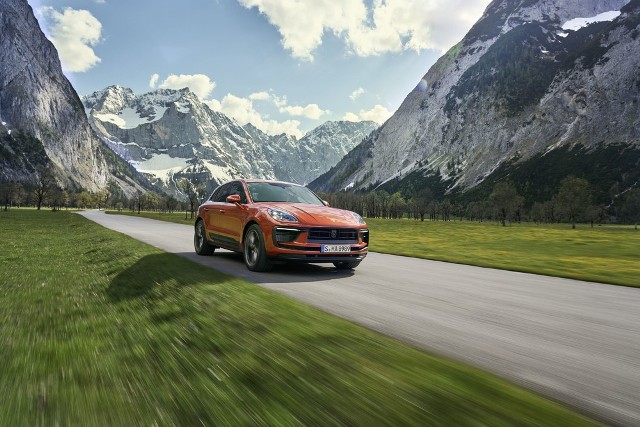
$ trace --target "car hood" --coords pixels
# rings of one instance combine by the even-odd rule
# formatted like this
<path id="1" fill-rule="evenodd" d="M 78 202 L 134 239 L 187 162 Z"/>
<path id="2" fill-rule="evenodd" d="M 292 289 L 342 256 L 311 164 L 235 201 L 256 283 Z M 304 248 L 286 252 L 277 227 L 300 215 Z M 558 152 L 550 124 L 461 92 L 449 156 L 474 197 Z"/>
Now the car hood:
<path id="1" fill-rule="evenodd" d="M 297 217 L 301 223 L 316 226 L 325 226 L 329 227 L 338 226 L 348 226 L 352 227 L 361 225 L 353 215 L 352 212 L 331 207 L 298 203 L 269 203 L 268 206 L 289 212 Z"/>

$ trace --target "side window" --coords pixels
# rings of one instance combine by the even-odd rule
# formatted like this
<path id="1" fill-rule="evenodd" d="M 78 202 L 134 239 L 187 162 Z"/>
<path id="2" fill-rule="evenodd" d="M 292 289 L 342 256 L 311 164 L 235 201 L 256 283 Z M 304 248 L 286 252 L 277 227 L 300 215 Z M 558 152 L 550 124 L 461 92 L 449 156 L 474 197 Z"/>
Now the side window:
<path id="1" fill-rule="evenodd" d="M 231 195 L 236 194 L 240 195 L 241 199 L 241 203 L 247 203 L 247 200 L 245 192 L 243 187 L 241 183 L 236 181 L 237 182 L 234 182 L 230 183 L 229 191 L 227 195 Z"/>
<path id="2" fill-rule="evenodd" d="M 215 202 L 224 202 L 226 201 L 226 197 L 230 194 L 229 189 L 230 191 L 230 185 L 232 184 L 225 184 L 217 189 L 212 197 L 212 201 Z"/>
<path id="3" fill-rule="evenodd" d="M 218 193 L 220 192 L 221 188 L 222 187 L 218 187 L 218 188 L 214 190 L 214 191 L 211 195 L 208 200 L 211 201 L 215 201 L 215 197 L 216 198 Z"/>

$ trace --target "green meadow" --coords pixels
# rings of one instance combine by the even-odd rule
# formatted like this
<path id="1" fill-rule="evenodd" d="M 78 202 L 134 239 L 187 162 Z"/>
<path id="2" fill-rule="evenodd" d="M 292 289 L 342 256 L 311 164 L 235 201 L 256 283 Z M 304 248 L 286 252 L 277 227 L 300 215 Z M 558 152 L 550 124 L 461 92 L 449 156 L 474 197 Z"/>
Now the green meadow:
<path id="1" fill-rule="evenodd" d="M 557 404 L 476 369 L 429 354 L 248 283 L 163 252 L 118 233 L 106 229 L 72 213 L 15 209 L 0 214 L 0 425 L 396 425 L 589 425 L 590 421 Z"/>
<path id="2" fill-rule="evenodd" d="M 457 222 L 367 219 L 371 231 L 370 246 L 372 251 L 415 257 L 487 267 L 636 287 L 640 286 L 640 232 L 634 230 L 632 226 L 596 226 L 580 225 L 574 230 L 567 224 L 551 225 L 513 224 L 503 228 L 494 222 L 477 223 L 467 222 Z"/>
<path id="3" fill-rule="evenodd" d="M 379 219 L 366 218 L 371 231 L 370 244 L 371 251 L 414 257 L 487 267 L 636 287 L 640 287 L 640 233 L 631 226 L 606 225 L 592 227 L 580 223 L 574 231 L 568 224 L 538 225 L 529 223 L 513 224 L 503 227 L 495 222 L 441 221 L 427 221 Z M 194 220 L 185 220 L 184 213 L 178 214 L 143 212 L 140 216 L 192 225 Z M 124 214 L 135 215 L 129 212 L 120 212 Z"/>

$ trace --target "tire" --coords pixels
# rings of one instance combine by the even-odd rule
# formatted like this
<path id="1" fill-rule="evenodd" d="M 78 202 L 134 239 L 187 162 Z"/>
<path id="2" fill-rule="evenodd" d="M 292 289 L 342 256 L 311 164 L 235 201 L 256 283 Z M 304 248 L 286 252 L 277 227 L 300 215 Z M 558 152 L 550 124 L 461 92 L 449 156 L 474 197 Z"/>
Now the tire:
<path id="1" fill-rule="evenodd" d="M 194 247 L 197 254 L 202 256 L 211 255 L 215 252 L 216 247 L 209 243 L 206 237 L 206 231 L 203 220 L 198 220 L 195 226 L 194 239 Z"/>
<path id="2" fill-rule="evenodd" d="M 350 262 L 346 261 L 341 261 L 343 262 L 335 262 L 333 263 L 337 270 L 351 270 L 357 268 L 360 263 L 360 261 L 354 261 Z"/>
<path id="3" fill-rule="evenodd" d="M 245 264 L 250 271 L 261 272 L 266 272 L 271 270 L 272 264 L 267 257 L 265 247 L 264 236 L 261 229 L 256 223 L 250 226 L 245 234 L 243 241 L 244 255 Z"/>

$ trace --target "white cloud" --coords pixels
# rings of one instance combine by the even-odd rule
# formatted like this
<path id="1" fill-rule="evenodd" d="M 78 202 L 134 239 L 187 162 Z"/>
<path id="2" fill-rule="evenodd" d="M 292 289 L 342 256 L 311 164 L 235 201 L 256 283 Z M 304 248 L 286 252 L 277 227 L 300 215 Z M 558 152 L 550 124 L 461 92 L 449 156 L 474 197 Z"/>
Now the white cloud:
<path id="1" fill-rule="evenodd" d="M 49 38 L 56 48 L 60 57 L 63 69 L 68 72 L 86 72 L 102 60 L 95 53 L 93 48 L 101 39 L 102 24 L 88 10 L 76 10 L 68 7 L 61 13 L 51 7 L 42 7 L 37 10 L 37 16 L 42 21 Z"/>
<path id="2" fill-rule="evenodd" d="M 273 101 L 276 107 L 281 108 L 286 106 L 288 101 L 287 102 L 287 97 L 285 96 L 280 97 L 276 95 L 273 95 Z"/>
<path id="3" fill-rule="evenodd" d="M 388 52 L 397 52 L 408 49 L 419 51 L 426 49 L 446 50 L 461 39 L 465 33 L 481 15 L 491 0 L 373 0 L 371 6 L 366 6 L 364 0 L 237 0 L 241 5 L 248 9 L 256 7 L 281 34 L 284 48 L 290 50 L 293 57 L 307 61 L 313 60 L 313 53 L 317 47 L 321 45 L 325 32 L 332 33 L 343 40 L 352 52 L 361 56 L 379 55 Z"/>
<path id="4" fill-rule="evenodd" d="M 360 121 L 360 118 L 355 114 L 351 112 L 347 112 L 343 117 L 342 120 L 354 122 L 356 122 Z"/>
<path id="5" fill-rule="evenodd" d="M 384 123 L 392 114 L 387 108 L 378 104 L 369 110 L 360 110 L 359 115 L 351 112 L 346 113 L 343 117 L 343 120 L 356 122 L 357 121 L 373 121 L 379 124 Z"/>
<path id="6" fill-rule="evenodd" d="M 329 110 L 323 110 L 316 104 L 309 104 L 306 106 L 286 106 L 280 107 L 279 111 L 293 116 L 302 116 L 311 119 L 316 120 L 320 118 L 321 116 L 329 113 Z"/>
<path id="7" fill-rule="evenodd" d="M 155 89 L 156 87 L 160 76 L 156 73 L 154 73 L 151 77 L 149 81 L 149 86 L 151 89 Z"/>
<path id="8" fill-rule="evenodd" d="M 215 89 L 216 85 L 208 76 L 202 74 L 186 75 L 177 75 L 171 74 L 157 87 L 164 89 L 181 89 L 187 87 L 202 100 L 205 100 L 211 93 Z"/>
<path id="9" fill-rule="evenodd" d="M 365 93 L 365 91 L 362 87 L 358 87 L 360 88 L 355 89 L 350 96 L 349 96 L 352 101 L 354 101 L 360 96 Z"/>
<path id="10" fill-rule="evenodd" d="M 267 134 L 274 135 L 285 133 L 300 138 L 304 135 L 299 128 L 301 122 L 297 120 L 290 120 L 280 121 L 264 118 L 254 107 L 251 95 L 247 98 L 238 97 L 232 94 L 228 94 L 220 101 L 216 100 L 204 101 L 211 108 L 235 119 L 241 126 L 250 123 Z M 262 95 L 253 98 L 259 100 L 263 100 L 264 96 Z"/>
<path id="11" fill-rule="evenodd" d="M 359 115 L 362 120 L 370 120 L 380 124 L 384 123 L 392 114 L 387 108 L 381 105 L 377 104 L 371 109 L 367 111 L 361 110 Z"/>
<path id="12" fill-rule="evenodd" d="M 262 101 L 271 99 L 270 98 L 270 94 L 267 92 L 263 91 L 261 92 L 253 93 L 249 95 L 249 99 L 252 100 L 258 100 Z"/>

